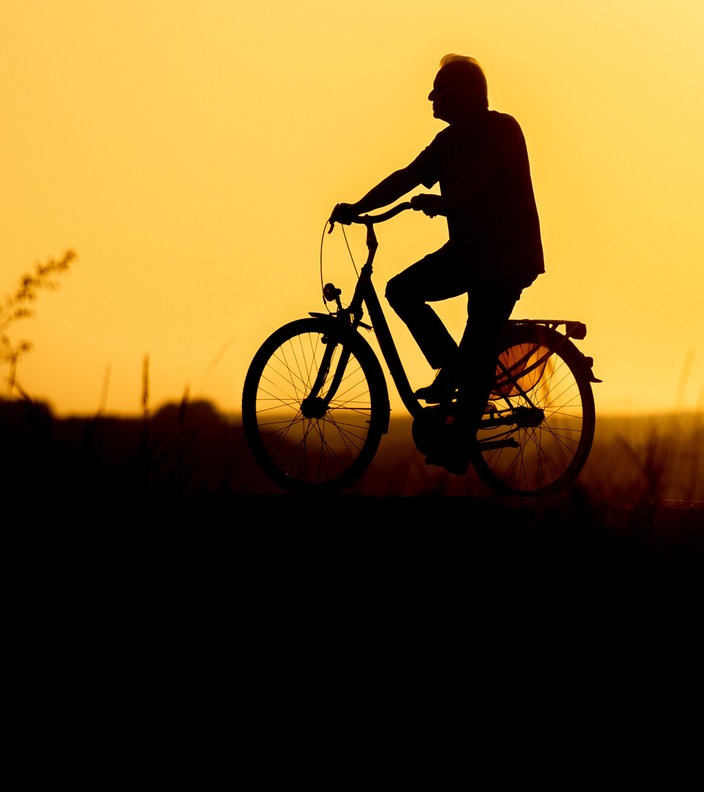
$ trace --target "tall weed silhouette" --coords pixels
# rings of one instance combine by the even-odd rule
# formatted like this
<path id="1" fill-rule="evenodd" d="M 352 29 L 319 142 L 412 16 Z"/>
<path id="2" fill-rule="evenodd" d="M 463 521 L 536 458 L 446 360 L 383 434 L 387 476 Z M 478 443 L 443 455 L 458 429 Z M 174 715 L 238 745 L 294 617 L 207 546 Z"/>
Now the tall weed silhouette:
<path id="1" fill-rule="evenodd" d="M 37 262 L 33 271 L 22 275 L 14 293 L 4 296 L 0 302 L 0 365 L 8 366 L 6 396 L 11 397 L 16 389 L 23 397 L 28 398 L 17 383 L 17 369 L 19 358 L 32 349 L 32 343 L 26 340 L 13 340 L 9 335 L 17 321 L 33 316 L 32 304 L 36 301 L 39 291 L 46 289 L 52 290 L 58 288 L 57 276 L 66 272 L 77 258 L 76 253 L 69 249 L 59 258 L 49 258 L 45 263 Z"/>

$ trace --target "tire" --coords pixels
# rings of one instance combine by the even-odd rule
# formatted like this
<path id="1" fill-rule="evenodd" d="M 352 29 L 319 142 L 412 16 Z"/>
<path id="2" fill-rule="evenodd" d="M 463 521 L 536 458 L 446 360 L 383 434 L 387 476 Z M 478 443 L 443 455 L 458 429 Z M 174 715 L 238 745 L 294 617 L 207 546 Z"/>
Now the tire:
<path id="1" fill-rule="evenodd" d="M 296 494 L 332 494 L 346 489 L 364 473 L 374 457 L 383 434 L 388 430 L 390 407 L 386 382 L 377 358 L 367 341 L 356 333 L 342 327 L 338 320 L 321 317 L 296 320 L 275 331 L 260 347 L 249 366 L 243 389 L 242 414 L 244 434 L 257 463 L 272 481 L 286 491 Z M 305 402 L 318 375 L 325 351 L 332 352 L 332 359 L 317 399 Z M 325 404 L 339 361 L 348 354 L 349 358 L 340 384 L 329 403 Z"/>
<path id="2" fill-rule="evenodd" d="M 513 326 L 506 334 L 497 366 L 497 383 L 502 365 L 512 371 L 513 382 L 496 385 L 489 405 L 495 409 L 494 416 L 500 416 L 508 407 L 511 415 L 525 414 L 526 418 L 513 422 L 497 421 L 489 411 L 484 417 L 472 450 L 472 463 L 479 477 L 497 494 L 519 496 L 553 496 L 563 491 L 575 481 L 585 464 L 591 450 L 595 429 L 595 408 L 589 366 L 585 365 L 582 354 L 572 342 L 556 331 L 544 326 Z"/>

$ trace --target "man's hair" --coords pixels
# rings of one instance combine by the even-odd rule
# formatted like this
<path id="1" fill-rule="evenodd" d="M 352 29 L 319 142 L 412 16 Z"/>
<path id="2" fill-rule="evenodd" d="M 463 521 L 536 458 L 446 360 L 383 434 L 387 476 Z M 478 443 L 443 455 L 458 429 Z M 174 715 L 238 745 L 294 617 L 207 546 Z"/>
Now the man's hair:
<path id="1" fill-rule="evenodd" d="M 477 60 L 471 57 L 457 54 L 447 54 L 440 60 L 440 69 L 457 78 L 457 84 L 466 95 L 467 100 L 473 105 L 484 109 L 488 109 L 488 90 L 486 76 L 481 66 Z"/>

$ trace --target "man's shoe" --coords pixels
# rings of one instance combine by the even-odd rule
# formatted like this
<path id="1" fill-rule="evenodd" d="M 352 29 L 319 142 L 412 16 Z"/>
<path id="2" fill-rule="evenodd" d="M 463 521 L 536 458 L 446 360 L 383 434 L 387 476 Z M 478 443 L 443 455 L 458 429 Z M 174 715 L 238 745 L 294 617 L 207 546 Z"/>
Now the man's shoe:
<path id="1" fill-rule="evenodd" d="M 441 430 L 436 436 L 435 441 L 428 450 L 425 464 L 439 466 L 456 475 L 465 475 L 469 467 L 470 457 L 470 450 L 472 439 L 463 420 L 457 421 L 456 417 L 448 416 Z"/>
<path id="2" fill-rule="evenodd" d="M 431 385 L 416 390 L 414 394 L 416 398 L 430 404 L 437 404 L 449 402 L 451 401 L 457 389 L 457 385 L 452 380 L 451 376 L 447 374 L 441 369 Z"/>

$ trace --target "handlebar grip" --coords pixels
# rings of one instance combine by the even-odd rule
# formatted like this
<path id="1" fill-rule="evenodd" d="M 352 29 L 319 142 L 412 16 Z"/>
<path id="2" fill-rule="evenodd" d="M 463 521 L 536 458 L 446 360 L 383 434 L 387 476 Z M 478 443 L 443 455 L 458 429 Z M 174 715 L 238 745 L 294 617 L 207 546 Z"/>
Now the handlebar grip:
<path id="1" fill-rule="evenodd" d="M 397 205 L 382 213 L 374 215 L 370 214 L 361 215 L 353 220 L 351 222 L 362 224 L 367 224 L 381 222 L 385 221 L 408 209 L 412 208 L 409 200 L 398 204 Z"/>

